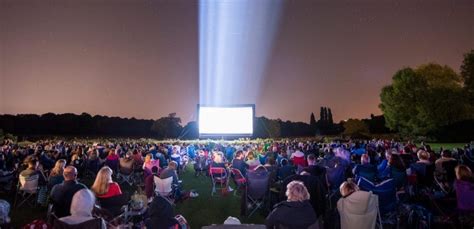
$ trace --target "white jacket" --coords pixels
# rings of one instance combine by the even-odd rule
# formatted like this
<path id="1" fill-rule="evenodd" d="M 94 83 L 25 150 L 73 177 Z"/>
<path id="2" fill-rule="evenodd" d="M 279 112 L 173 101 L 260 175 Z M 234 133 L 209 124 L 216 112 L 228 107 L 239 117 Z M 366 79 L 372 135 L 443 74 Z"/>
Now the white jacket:
<path id="1" fill-rule="evenodd" d="M 58 219 L 64 222 L 71 225 L 79 224 L 95 218 L 92 215 L 92 211 L 94 207 L 95 203 L 95 197 L 93 193 L 88 189 L 81 189 L 74 194 L 72 201 L 70 211 L 72 215 L 64 217 Z M 106 228 L 105 222 L 103 221 L 102 228 Z"/>
<path id="2" fill-rule="evenodd" d="M 340 198 L 337 203 L 337 207 L 340 215 L 341 225 L 341 229 L 372 229 L 376 227 L 376 222 L 378 214 L 378 196 L 370 192 L 361 191 L 357 191 L 344 198 Z"/>

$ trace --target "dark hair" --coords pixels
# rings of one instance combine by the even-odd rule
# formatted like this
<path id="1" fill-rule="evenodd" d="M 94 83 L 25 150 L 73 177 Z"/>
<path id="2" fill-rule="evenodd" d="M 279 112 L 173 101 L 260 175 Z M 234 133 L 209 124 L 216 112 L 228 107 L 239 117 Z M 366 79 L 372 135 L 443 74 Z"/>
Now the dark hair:
<path id="1" fill-rule="evenodd" d="M 314 161 L 316 158 L 314 154 L 309 154 L 307 158 L 308 162 L 309 160 Z"/>
<path id="2" fill-rule="evenodd" d="M 405 166 L 401 158 L 398 154 L 392 154 L 389 161 L 390 166 L 392 166 L 397 169 L 402 170 L 406 169 L 405 168 Z"/>
<path id="3" fill-rule="evenodd" d="M 235 158 L 239 157 L 243 155 L 243 151 L 242 150 L 238 150 L 235 154 Z"/>
<path id="4" fill-rule="evenodd" d="M 449 150 L 443 150 L 442 153 L 442 157 L 451 157 L 452 156 L 452 152 Z"/>
<path id="5" fill-rule="evenodd" d="M 288 164 L 288 160 L 285 158 L 284 157 L 281 161 L 281 165 L 284 166 L 286 166 Z"/>
<path id="6" fill-rule="evenodd" d="M 153 174 L 157 174 L 159 169 L 158 168 L 157 166 L 153 166 L 151 170 Z"/>

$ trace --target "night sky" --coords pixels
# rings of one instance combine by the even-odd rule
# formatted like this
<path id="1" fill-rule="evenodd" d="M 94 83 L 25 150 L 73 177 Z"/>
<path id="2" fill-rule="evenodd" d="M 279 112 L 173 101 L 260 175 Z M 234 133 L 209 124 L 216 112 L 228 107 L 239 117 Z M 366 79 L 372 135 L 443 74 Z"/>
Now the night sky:
<path id="1" fill-rule="evenodd" d="M 72 0 L 0 0 L 0 113 L 87 113 L 114 116 L 156 119 L 175 111 L 185 122 L 195 119 L 195 112 L 199 97 L 198 1 L 184 0 Z M 415 67 L 423 63 L 434 62 L 448 65 L 458 72 L 464 53 L 474 48 L 474 0 L 456 1 L 416 1 L 412 0 L 394 1 L 383 0 L 333 1 L 284 0 L 282 9 L 256 101 L 257 116 L 309 122 L 310 112 L 319 116 L 319 106 L 330 106 L 336 121 L 349 118 L 365 118 L 382 112 L 378 109 L 380 88 L 389 83 L 395 71 L 405 66 Z M 239 1 L 224 0 L 239 5 Z M 256 55 L 249 49 L 248 56 Z"/>

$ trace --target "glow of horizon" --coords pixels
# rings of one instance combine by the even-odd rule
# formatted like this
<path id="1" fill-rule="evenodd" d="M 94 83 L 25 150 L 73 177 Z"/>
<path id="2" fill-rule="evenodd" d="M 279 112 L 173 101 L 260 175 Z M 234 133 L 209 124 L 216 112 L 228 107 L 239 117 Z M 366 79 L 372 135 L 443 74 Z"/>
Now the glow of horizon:
<path id="1" fill-rule="evenodd" d="M 256 104 L 267 62 L 271 49 L 282 6 L 282 0 L 199 0 L 199 103 L 213 106 L 239 104 Z"/>

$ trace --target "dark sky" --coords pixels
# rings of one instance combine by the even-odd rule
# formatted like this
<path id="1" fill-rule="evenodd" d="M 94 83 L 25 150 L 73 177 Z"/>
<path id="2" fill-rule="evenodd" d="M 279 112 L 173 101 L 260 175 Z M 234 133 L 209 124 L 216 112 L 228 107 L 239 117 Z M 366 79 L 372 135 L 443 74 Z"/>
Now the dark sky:
<path id="1" fill-rule="evenodd" d="M 184 0 L 55 0 L 0 0 L 0 113 L 83 113 L 156 119 L 174 111 L 186 122 L 193 119 L 199 94 L 198 1 Z M 448 65 L 458 71 L 462 61 L 462 55 L 474 47 L 474 0 L 447 1 L 383 0 L 335 1 L 284 0 L 282 12 L 256 101 L 257 115 L 308 122 L 311 111 L 319 116 L 319 106 L 331 106 L 335 120 L 368 117 L 371 113 L 379 114 L 379 94 L 382 87 L 389 83 L 395 71 L 405 66 L 415 67 L 431 61 Z"/>

